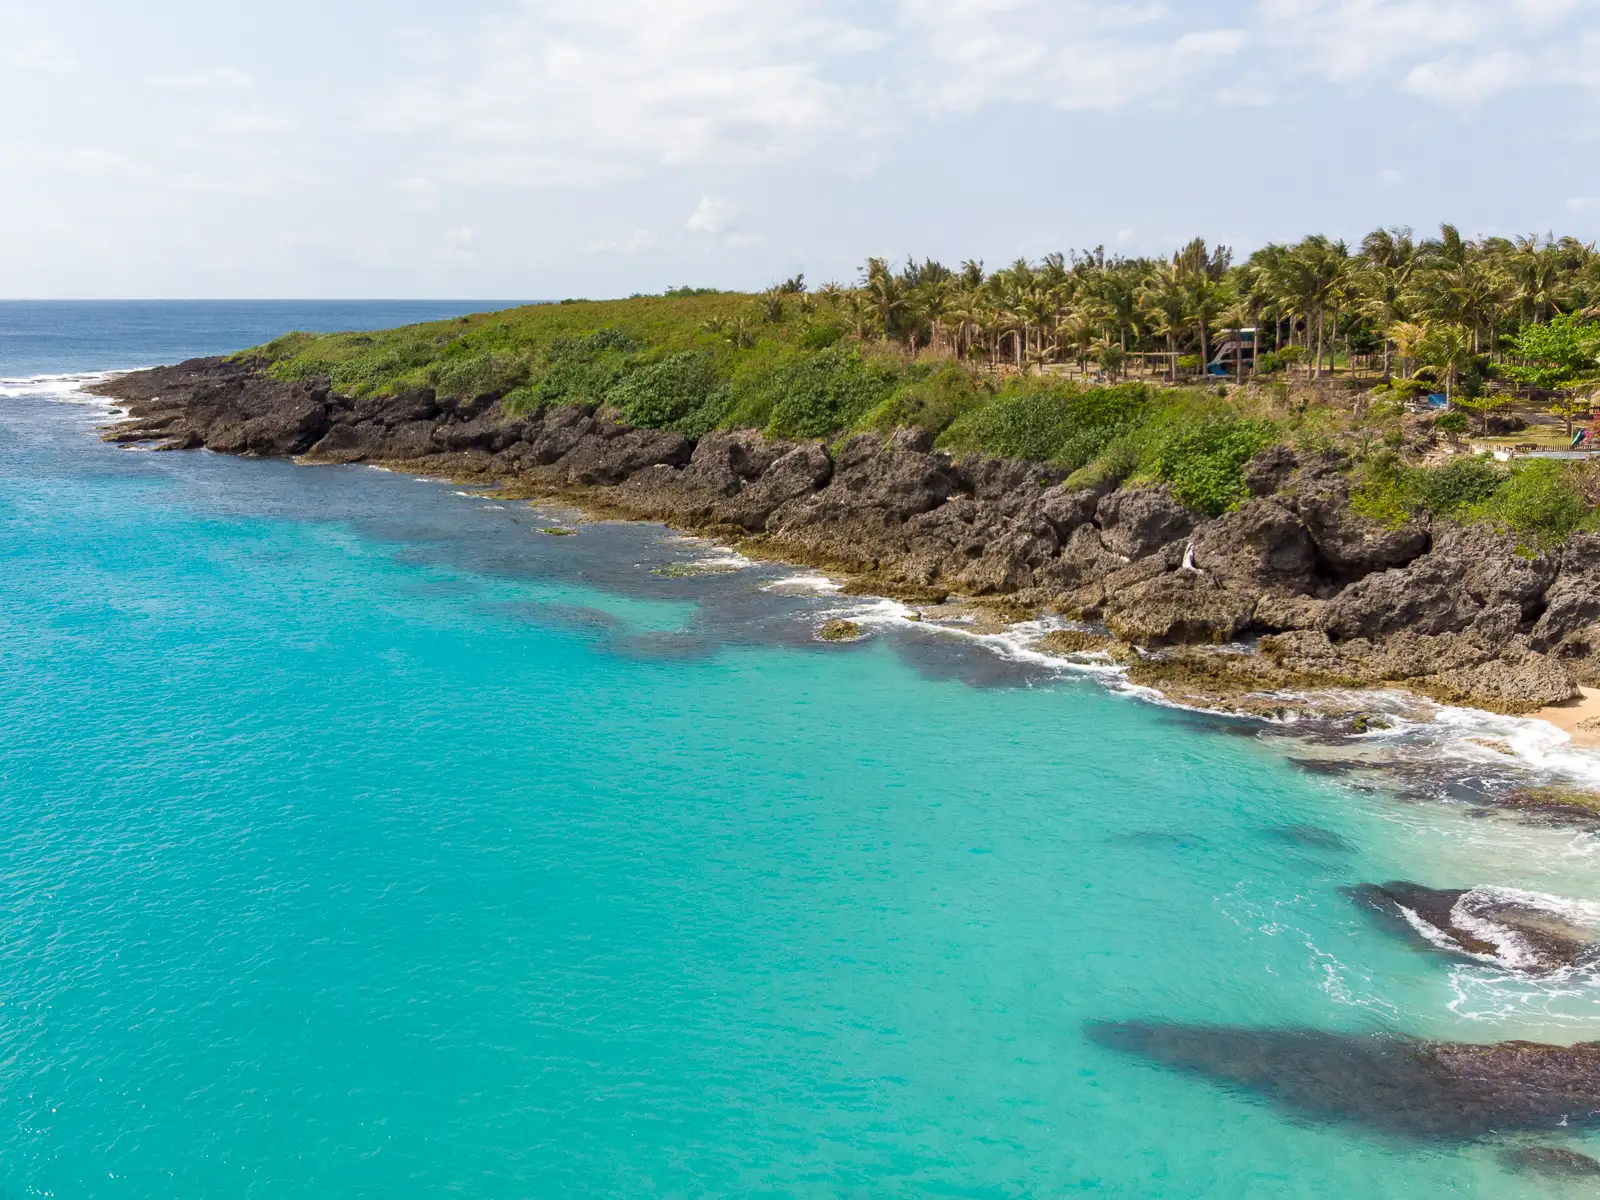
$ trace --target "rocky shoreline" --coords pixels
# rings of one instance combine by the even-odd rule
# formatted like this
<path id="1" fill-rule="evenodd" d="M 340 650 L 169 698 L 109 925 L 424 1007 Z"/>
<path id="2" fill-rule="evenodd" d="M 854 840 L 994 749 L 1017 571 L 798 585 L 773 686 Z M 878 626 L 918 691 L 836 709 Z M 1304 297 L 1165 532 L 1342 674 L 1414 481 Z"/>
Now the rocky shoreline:
<path id="1" fill-rule="evenodd" d="M 1382 526 L 1355 513 L 1337 454 L 1300 454 L 1281 446 L 1263 452 L 1248 467 L 1249 500 L 1215 519 L 1185 508 L 1163 487 L 1064 489 L 1064 471 L 1049 464 L 941 454 L 922 431 L 854 435 L 835 447 L 816 441 L 776 441 L 742 429 L 695 438 L 625 426 L 589 405 L 507 415 L 495 394 L 456 400 L 425 391 L 368 399 L 338 395 L 320 381 L 281 382 L 242 361 L 214 358 L 117 376 L 95 389 L 127 406 L 128 418 L 105 432 L 109 441 L 328 463 L 370 463 L 495 487 L 512 497 L 562 497 L 603 514 L 653 520 L 730 541 L 748 553 L 809 565 L 843 576 L 849 589 L 930 604 L 963 595 L 1013 618 L 1051 611 L 1101 629 L 1064 653 L 1104 650 L 1128 664 L 1131 680 L 1207 706 L 1259 712 L 1283 692 L 1397 686 L 1445 702 L 1520 715 L 1579 700 L 1580 684 L 1600 681 L 1600 537 L 1576 534 L 1558 551 L 1531 550 L 1487 527 Z M 1252 643 L 1255 653 L 1218 652 L 1219 645 Z"/>

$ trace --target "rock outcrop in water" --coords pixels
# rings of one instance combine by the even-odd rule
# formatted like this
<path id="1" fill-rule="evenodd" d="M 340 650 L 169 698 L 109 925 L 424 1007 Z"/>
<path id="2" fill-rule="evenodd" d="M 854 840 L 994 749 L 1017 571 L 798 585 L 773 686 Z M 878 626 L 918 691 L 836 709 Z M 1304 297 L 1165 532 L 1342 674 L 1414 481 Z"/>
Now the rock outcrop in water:
<path id="1" fill-rule="evenodd" d="M 1600 1124 L 1600 1043 L 1581 1043 L 1566 1047 L 1517 1041 L 1489 1044 L 1452 1043 L 1397 1036 L 1129 1022 L 1089 1025 L 1088 1034 L 1097 1043 L 1247 1091 L 1312 1119 L 1369 1128 L 1410 1138 L 1468 1140 L 1497 1134 L 1563 1128 L 1578 1129 Z"/>
<path id="2" fill-rule="evenodd" d="M 1499 1155 L 1501 1163 L 1511 1169 L 1555 1179 L 1586 1179 L 1600 1177 L 1600 1162 L 1588 1155 L 1561 1147 L 1531 1145 L 1508 1148 Z"/>
<path id="3" fill-rule="evenodd" d="M 1505 888 L 1434 889 L 1401 880 L 1379 885 L 1369 883 L 1346 889 L 1346 894 L 1424 940 L 1432 948 L 1463 957 L 1492 962 L 1512 970 L 1541 975 L 1600 962 L 1600 912 L 1585 912 L 1584 907 L 1558 898 Z"/>
<path id="4" fill-rule="evenodd" d="M 110 440 L 337 463 L 372 462 L 506 485 L 523 494 L 567 494 L 631 515 L 745 540 L 768 553 L 862 578 L 862 587 L 903 596 L 996 595 L 1102 622 L 1123 642 L 1155 649 L 1265 635 L 1260 656 L 1192 654 L 1141 659 L 1142 682 L 1160 684 L 1163 670 L 1208 694 L 1398 683 L 1442 700 L 1522 713 L 1575 697 L 1575 680 L 1600 682 L 1600 538 L 1577 538 L 1560 554 L 1527 554 L 1510 538 L 1482 528 L 1387 528 L 1354 513 L 1338 459 L 1272 448 L 1253 461 L 1247 478 L 1255 494 L 1235 511 L 1212 520 L 1184 508 L 1163 488 L 1063 490 L 1063 472 L 1052 465 L 940 454 L 924 431 L 852 436 L 835 450 L 815 441 L 772 441 L 753 431 L 722 431 L 694 440 L 670 432 L 629 428 L 589 405 L 507 415 L 495 395 L 451 400 L 427 390 L 380 398 L 341 397 L 321 382 L 281 383 L 238 361 L 205 359 L 116 378 L 100 390 L 127 403 L 131 419 L 106 434 Z"/>

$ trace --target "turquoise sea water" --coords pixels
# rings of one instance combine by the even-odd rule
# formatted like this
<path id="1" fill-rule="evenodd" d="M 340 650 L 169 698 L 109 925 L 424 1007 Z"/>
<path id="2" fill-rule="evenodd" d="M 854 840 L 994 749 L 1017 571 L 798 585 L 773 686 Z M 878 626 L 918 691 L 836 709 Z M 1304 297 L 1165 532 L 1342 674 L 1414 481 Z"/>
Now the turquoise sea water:
<path id="1" fill-rule="evenodd" d="M 1339 896 L 1339 885 L 1404 876 L 1441 887 L 1493 883 L 1594 899 L 1592 843 L 1586 836 L 1468 818 L 1464 808 L 1353 788 L 1297 767 L 1291 742 L 1156 706 L 952 635 L 885 621 L 857 646 L 823 646 L 811 632 L 828 613 L 860 603 L 785 586 L 777 565 L 681 579 L 655 571 L 717 554 L 651 525 L 587 524 L 576 538 L 539 535 L 557 516 L 381 471 L 115 450 L 93 437 L 103 412 L 43 389 L 12 389 L 0 412 L 0 1195 L 78 1197 L 1054 1196 L 1533 1196 L 1579 1194 L 1568 1185 L 1508 1174 L 1488 1146 L 1419 1145 L 1320 1124 L 1094 1045 L 1084 1022 L 1135 1018 L 1416 1032 L 1472 1040 L 1600 1037 L 1600 1011 L 1585 979 L 1547 988 L 1419 953 Z"/>

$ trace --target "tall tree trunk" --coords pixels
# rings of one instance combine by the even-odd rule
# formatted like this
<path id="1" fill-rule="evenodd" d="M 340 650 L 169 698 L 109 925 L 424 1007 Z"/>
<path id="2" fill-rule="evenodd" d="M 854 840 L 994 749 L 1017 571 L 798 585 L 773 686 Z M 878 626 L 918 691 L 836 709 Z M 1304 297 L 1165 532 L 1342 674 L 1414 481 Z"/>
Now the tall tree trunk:
<path id="1" fill-rule="evenodd" d="M 1386 385 L 1391 383 L 1391 343 L 1386 337 L 1383 346 L 1383 381 Z"/>
<path id="2" fill-rule="evenodd" d="M 1320 382 L 1322 375 L 1323 336 L 1325 315 L 1323 311 L 1319 309 L 1317 316 L 1317 329 L 1315 351 L 1315 368 L 1314 379 Z"/>

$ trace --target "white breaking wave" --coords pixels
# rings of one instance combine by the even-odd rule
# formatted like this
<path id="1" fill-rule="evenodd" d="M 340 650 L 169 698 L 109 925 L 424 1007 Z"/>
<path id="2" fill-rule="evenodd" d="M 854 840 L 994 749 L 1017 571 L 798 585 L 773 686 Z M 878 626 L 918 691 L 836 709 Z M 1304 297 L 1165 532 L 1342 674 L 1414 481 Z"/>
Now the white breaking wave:
<path id="1" fill-rule="evenodd" d="M 693 565 L 720 568 L 727 570 L 741 570 L 756 566 L 756 561 L 727 546 L 713 540 L 692 535 L 678 535 L 668 540 L 702 551 L 703 556 L 693 560 Z"/>
<path id="2" fill-rule="evenodd" d="M 967 628 L 972 618 L 945 620 L 929 619 L 923 610 L 894 600 L 873 598 L 851 606 L 829 611 L 826 615 L 848 618 L 864 626 L 903 628 L 925 634 L 955 638 L 980 646 L 1011 661 L 1042 667 L 1062 673 L 1090 674 L 1109 679 L 1121 677 L 1125 670 L 1104 655 L 1089 654 L 1066 657 L 1037 649 L 1034 643 L 1053 630 L 1078 628 L 1062 620 L 1042 619 L 1017 623 L 1001 631 L 987 632 Z M 838 586 L 830 581 L 832 592 L 838 592 Z"/>
<path id="3" fill-rule="evenodd" d="M 87 392 L 87 388 L 128 372 L 124 371 L 104 371 L 40 375 L 14 378 L 0 378 L 0 399 L 35 399 L 97 408 L 109 412 L 120 412 L 124 411 L 115 400 Z"/>
<path id="4" fill-rule="evenodd" d="M 1567 936 L 1600 942 L 1600 904 L 1533 891 L 1484 885 L 1463 893 L 1452 907 L 1450 921 L 1455 927 L 1496 948 L 1493 954 L 1469 951 L 1448 934 L 1404 906 L 1397 906 L 1406 920 L 1427 942 L 1446 952 L 1475 959 L 1474 964 L 1453 967 L 1448 978 L 1451 997 L 1447 1007 L 1459 1017 L 1483 1023 L 1527 1028 L 1530 1024 L 1579 1028 L 1592 1027 L 1600 1020 L 1600 962 L 1583 953 L 1574 962 L 1551 969 L 1549 960 L 1530 942 L 1524 932 L 1494 919 L 1494 909 L 1510 906 L 1532 914 L 1534 921 L 1544 915 Z"/>
<path id="5" fill-rule="evenodd" d="M 785 577 L 764 585 L 761 590 L 768 592 L 794 592 L 821 595 L 833 595 L 842 591 L 842 584 L 824 575 L 813 573 L 806 573 Z"/>

